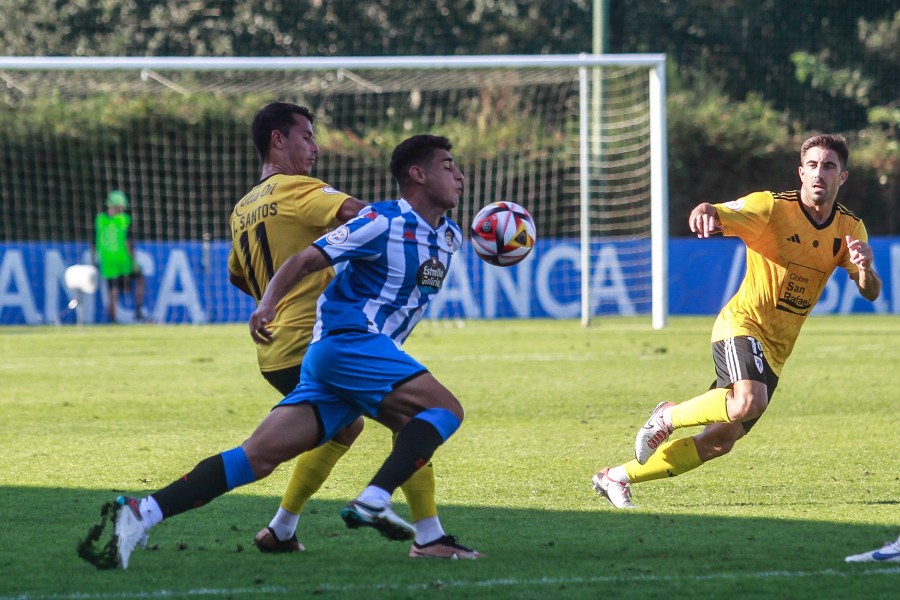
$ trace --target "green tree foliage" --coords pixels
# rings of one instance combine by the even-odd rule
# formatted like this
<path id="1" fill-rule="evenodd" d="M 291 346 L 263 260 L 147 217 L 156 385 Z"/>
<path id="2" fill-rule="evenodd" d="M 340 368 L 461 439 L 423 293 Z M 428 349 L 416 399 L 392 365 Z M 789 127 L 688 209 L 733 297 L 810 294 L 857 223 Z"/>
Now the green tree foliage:
<path id="1" fill-rule="evenodd" d="M 426 55 L 583 52 L 590 49 L 591 0 L 439 0 L 424 2 L 385 0 L 299 0 L 291 3 L 268 0 L 181 1 L 69 0 L 22 2 L 15 0 L 0 0 L 0 55 L 26 55 L 233 56 L 357 56 L 422 54 Z"/>
<path id="2" fill-rule="evenodd" d="M 897 233 L 900 229 L 900 19 L 896 0 L 847 1 L 813 0 L 803 3 L 788 0 L 620 0 L 609 3 L 609 52 L 665 52 L 670 58 L 670 143 L 673 216 L 696 199 L 722 200 L 763 187 L 788 187 L 796 181 L 775 182 L 807 132 L 840 131 L 852 138 L 852 176 L 846 190 L 864 199 L 872 233 Z M 282 2 L 271 0 L 32 0 L 0 0 L 0 55 L 127 56 L 335 56 L 572 53 L 591 51 L 593 0 L 305 0 Z M 132 105 L 108 105 L 83 108 L 120 120 L 128 110 L 135 120 L 150 109 Z M 47 121 L 71 111 L 51 104 L 47 109 Z M 200 114 L 221 110 L 212 104 L 201 109 Z M 676 216 L 672 232 L 683 230 Z"/>
<path id="3" fill-rule="evenodd" d="M 900 9 L 888 17 L 872 20 L 861 18 L 854 21 L 855 30 L 854 43 L 865 53 L 865 60 L 852 60 L 841 52 L 821 51 L 816 54 L 797 52 L 791 56 L 797 67 L 797 78 L 826 93 L 852 102 L 866 109 L 866 123 L 858 132 L 855 158 L 878 182 L 879 188 L 874 196 L 880 205 L 880 213 L 888 231 L 895 232 L 900 221 Z"/>

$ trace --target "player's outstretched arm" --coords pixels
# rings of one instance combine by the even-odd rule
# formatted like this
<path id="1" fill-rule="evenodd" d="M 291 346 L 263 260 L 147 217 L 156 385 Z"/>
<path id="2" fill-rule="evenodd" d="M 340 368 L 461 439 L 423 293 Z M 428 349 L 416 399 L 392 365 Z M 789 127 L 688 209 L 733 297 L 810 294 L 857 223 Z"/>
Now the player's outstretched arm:
<path id="1" fill-rule="evenodd" d="M 367 204 L 353 197 L 350 197 L 345 199 L 338 211 L 336 217 L 341 223 L 345 223 L 358 215 L 358 214 Z"/>
<path id="2" fill-rule="evenodd" d="M 691 231 L 697 234 L 697 238 L 707 238 L 711 235 L 721 231 L 721 225 L 719 221 L 715 207 L 709 203 L 701 203 L 693 209 L 689 217 L 689 226 Z"/>
<path id="3" fill-rule="evenodd" d="M 856 282 L 860 293 L 864 298 L 870 301 L 876 300 L 880 294 L 882 283 L 881 279 L 875 271 L 873 267 L 874 254 L 871 248 L 866 242 L 859 240 L 854 240 L 851 236 L 847 235 L 846 240 L 848 246 L 850 261 L 859 268 L 858 273 L 851 274 L 851 278 Z"/>
<path id="4" fill-rule="evenodd" d="M 265 343 L 272 340 L 272 332 L 265 326 L 274 319 L 277 305 L 281 298 L 306 276 L 311 273 L 330 266 L 330 262 L 316 246 L 311 246 L 301 252 L 288 258 L 276 272 L 268 286 L 256 309 L 250 316 L 249 324 L 251 336 L 256 343 Z"/>

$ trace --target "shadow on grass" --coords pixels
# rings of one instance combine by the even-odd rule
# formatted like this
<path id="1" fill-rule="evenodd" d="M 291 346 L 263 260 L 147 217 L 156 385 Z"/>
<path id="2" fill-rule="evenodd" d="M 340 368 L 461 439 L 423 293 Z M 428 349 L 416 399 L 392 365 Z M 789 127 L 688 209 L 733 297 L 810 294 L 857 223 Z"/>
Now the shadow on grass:
<path id="1" fill-rule="evenodd" d="M 899 534 L 882 526 L 843 525 L 799 520 L 775 520 L 616 511 L 599 503 L 597 510 L 564 512 L 445 505 L 440 510 L 445 529 L 489 557 L 483 561 L 437 561 L 408 559 L 409 544 L 386 541 L 371 530 L 348 531 L 338 516 L 343 502 L 312 499 L 302 517 L 298 535 L 308 551 L 291 555 L 262 555 L 250 544 L 257 530 L 266 525 L 278 503 L 278 498 L 231 494 L 206 507 L 164 522 L 152 530 L 147 551 L 137 550 L 127 571 L 98 571 L 77 557 L 76 546 L 99 517 L 99 507 L 116 494 L 94 490 L 2 487 L 0 493 L 3 520 L 0 537 L 0 599 L 133 597 L 146 596 L 255 597 L 322 595 L 338 598 L 410 597 L 432 592 L 454 597 L 528 598 L 591 597 L 659 597 L 689 595 L 701 585 L 704 598 L 732 597 L 737 585 L 742 597 L 815 597 L 868 598 L 895 593 L 900 578 L 900 565 L 846 565 L 843 556 L 870 549 Z M 405 506 L 398 502 L 397 513 L 406 516 Z"/>

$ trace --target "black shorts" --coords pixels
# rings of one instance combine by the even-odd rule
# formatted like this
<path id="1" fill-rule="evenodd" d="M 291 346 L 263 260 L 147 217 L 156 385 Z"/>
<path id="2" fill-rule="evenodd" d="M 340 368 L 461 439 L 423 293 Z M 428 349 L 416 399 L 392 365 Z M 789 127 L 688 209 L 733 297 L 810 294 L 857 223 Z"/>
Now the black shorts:
<path id="1" fill-rule="evenodd" d="M 712 344 L 713 354 L 717 378 L 710 388 L 733 388 L 734 383 L 740 380 L 749 380 L 761 382 L 767 386 L 767 398 L 770 402 L 778 383 L 779 378 L 771 369 L 764 355 L 761 344 L 754 338 L 750 336 L 740 336 L 717 341 Z M 741 423 L 748 433 L 758 418 Z"/>
<path id="2" fill-rule="evenodd" d="M 300 380 L 301 364 L 276 371 L 262 372 L 263 377 L 277 390 L 284 396 L 290 394 L 296 387 Z"/>

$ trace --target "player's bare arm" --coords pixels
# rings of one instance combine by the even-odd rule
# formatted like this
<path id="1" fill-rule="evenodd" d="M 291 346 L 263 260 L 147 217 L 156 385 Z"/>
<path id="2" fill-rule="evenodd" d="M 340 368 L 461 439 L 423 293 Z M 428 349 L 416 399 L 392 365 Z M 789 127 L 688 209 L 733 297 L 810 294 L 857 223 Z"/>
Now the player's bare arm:
<path id="1" fill-rule="evenodd" d="M 876 300 L 880 294 L 882 282 L 873 267 L 874 254 L 871 248 L 866 242 L 853 239 L 849 234 L 846 238 L 851 262 L 859 268 L 859 272 L 849 275 L 857 283 L 861 296 L 870 301 Z"/>
<path id="2" fill-rule="evenodd" d="M 311 246 L 303 251 L 290 257 L 276 272 L 259 303 L 258 307 L 250 316 L 249 324 L 251 336 L 256 343 L 266 343 L 272 340 L 272 333 L 266 326 L 274 319 L 277 304 L 285 294 L 310 273 L 326 268 L 331 264 L 316 246 Z"/>
<path id="3" fill-rule="evenodd" d="M 701 203 L 693 209 L 689 217 L 689 226 L 692 232 L 696 233 L 698 238 L 707 238 L 711 235 L 721 231 L 721 225 L 719 221 L 715 207 L 709 203 Z"/>
<path id="4" fill-rule="evenodd" d="M 350 198 L 345 199 L 338 211 L 336 217 L 341 223 L 345 223 L 351 219 L 356 217 L 360 210 L 366 206 L 367 204 L 355 198 L 350 197 Z"/>

